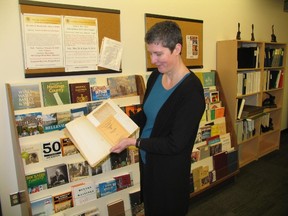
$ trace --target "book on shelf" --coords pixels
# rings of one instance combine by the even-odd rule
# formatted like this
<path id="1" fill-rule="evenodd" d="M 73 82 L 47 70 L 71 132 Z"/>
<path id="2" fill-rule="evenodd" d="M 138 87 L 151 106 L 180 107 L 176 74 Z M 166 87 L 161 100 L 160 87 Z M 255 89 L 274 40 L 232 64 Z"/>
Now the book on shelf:
<path id="1" fill-rule="evenodd" d="M 125 210 L 124 201 L 122 199 L 118 199 L 120 200 L 117 200 L 113 202 L 111 202 L 107 204 L 108 216 L 125 216 Z"/>
<path id="2" fill-rule="evenodd" d="M 32 216 L 47 215 L 53 215 L 55 213 L 54 210 L 53 200 L 51 195 L 41 198 L 37 199 L 30 202 L 31 204 L 31 206 Z"/>
<path id="3" fill-rule="evenodd" d="M 89 82 L 79 82 L 75 83 L 69 83 L 70 96 L 71 102 L 72 103 L 79 103 L 91 101 L 91 95 L 90 86 Z"/>
<path id="4" fill-rule="evenodd" d="M 90 87 L 91 89 L 91 97 L 92 101 L 102 100 L 109 99 L 111 97 L 110 90 L 109 86 L 107 85 L 100 85 L 102 86 L 96 85 L 94 85 Z"/>
<path id="5" fill-rule="evenodd" d="M 72 182 L 77 181 L 88 177 L 90 176 L 89 171 L 89 166 L 87 162 L 88 161 L 82 161 L 80 162 L 76 162 L 67 164 L 68 168 L 69 179 L 71 183 Z"/>
<path id="6" fill-rule="evenodd" d="M 110 89 L 111 98 L 123 97 L 128 96 L 134 96 L 138 95 L 137 89 L 136 76 L 137 75 L 127 75 L 129 76 L 111 77 L 107 78 L 107 82 Z"/>
<path id="7" fill-rule="evenodd" d="M 71 186 L 72 195 L 73 199 L 73 205 L 76 206 L 82 205 L 91 201 L 96 200 L 96 188 L 94 182 L 87 182 L 85 183 L 81 183 L 74 185 Z"/>
<path id="8" fill-rule="evenodd" d="M 77 118 L 82 116 L 86 116 L 88 113 L 88 109 L 87 105 L 83 105 L 83 106 L 75 108 L 73 108 L 69 111 L 71 111 L 71 120 L 73 120 Z"/>
<path id="9" fill-rule="evenodd" d="M 237 101 L 237 119 L 240 119 L 242 114 L 243 109 L 245 104 L 245 98 L 238 98 Z"/>
<path id="10" fill-rule="evenodd" d="M 54 209 L 55 213 L 57 213 L 73 207 L 72 193 L 73 192 L 70 191 L 66 192 L 54 195 L 53 198 Z"/>
<path id="11" fill-rule="evenodd" d="M 228 165 L 227 156 L 227 152 L 222 151 L 222 152 L 216 154 L 212 156 L 213 158 L 213 165 L 216 172 L 216 179 L 218 180 L 222 178 L 228 174 Z"/>
<path id="12" fill-rule="evenodd" d="M 129 199 L 131 208 L 131 212 L 132 216 L 144 216 L 144 205 L 141 199 L 141 193 L 139 189 L 135 189 L 135 190 L 129 192 Z"/>
<path id="13" fill-rule="evenodd" d="M 31 136 L 40 134 L 44 133 L 44 131 L 42 123 L 42 112 L 34 112 L 32 113 L 31 113 L 15 115 L 16 129 L 17 127 L 18 136 L 21 137 Z"/>
<path id="14" fill-rule="evenodd" d="M 43 190 L 47 189 L 47 182 L 46 173 L 43 171 L 39 171 L 41 172 L 37 172 L 30 174 L 28 174 L 24 177 L 26 178 L 26 182 L 28 190 L 28 193 L 31 194 L 39 192 Z"/>
<path id="15" fill-rule="evenodd" d="M 98 208 L 97 207 L 93 207 L 88 209 L 87 209 L 80 211 L 82 212 L 75 213 L 71 216 L 100 216 L 100 212 Z"/>
<path id="16" fill-rule="evenodd" d="M 70 104 L 70 96 L 69 85 L 67 80 L 64 80 L 60 81 L 45 81 L 41 82 L 42 89 L 42 93 L 44 105 L 45 107 L 49 106 L 53 106 L 66 104 Z"/>
<path id="17" fill-rule="evenodd" d="M 132 184 L 132 179 L 130 173 L 123 173 L 125 174 L 120 174 L 116 176 L 112 177 L 116 180 L 117 190 L 118 191 L 119 191 L 132 186 L 133 182 Z"/>
<path id="18" fill-rule="evenodd" d="M 259 54 L 257 47 L 239 47 L 237 50 L 238 68 L 256 68 L 258 67 L 257 56 Z"/>
<path id="19" fill-rule="evenodd" d="M 14 110 L 19 110 L 26 109 L 37 108 L 41 107 L 40 87 L 39 86 L 38 84 L 23 84 L 19 85 L 15 84 L 16 85 L 11 85 L 12 102 Z"/>
<path id="20" fill-rule="evenodd" d="M 264 109 L 264 107 L 251 105 L 245 104 L 243 108 L 243 109 L 240 119 L 245 119 L 250 117 L 256 115 L 263 113 Z"/>
<path id="21" fill-rule="evenodd" d="M 113 177 L 112 179 L 109 179 L 104 181 L 97 184 L 96 183 L 97 198 L 103 197 L 113 193 L 117 192 L 117 186 L 116 181 Z"/>
<path id="22" fill-rule="evenodd" d="M 62 157 L 62 153 L 60 139 L 54 139 L 54 140 L 43 142 L 42 145 L 43 159 L 45 160 L 49 160 L 54 159 L 60 157 Z"/>
<path id="23" fill-rule="evenodd" d="M 63 157 L 71 155 L 78 154 L 79 152 L 78 150 L 73 143 L 68 137 L 64 137 L 60 138 L 60 139 L 62 154 Z"/>
<path id="24" fill-rule="evenodd" d="M 205 88 L 209 87 L 214 86 L 216 85 L 215 80 L 215 71 L 208 71 L 206 72 L 194 72 L 195 74 L 200 80 L 204 88 Z"/>
<path id="25" fill-rule="evenodd" d="M 110 99 L 108 99 L 86 116 L 81 116 L 73 120 L 66 124 L 66 128 L 64 130 L 66 136 L 70 138 L 74 144 L 78 149 L 82 155 L 88 162 L 92 167 L 96 165 L 102 161 L 110 155 L 110 151 L 111 147 L 118 143 L 122 138 L 129 137 L 133 135 L 137 131 L 138 127 L 123 111 L 117 104 Z"/>
<path id="26" fill-rule="evenodd" d="M 65 184 L 69 182 L 67 165 L 63 163 L 64 164 L 59 164 L 47 167 L 45 167 L 46 176 L 47 178 L 48 188 L 50 188 L 58 186 Z"/>
<path id="27" fill-rule="evenodd" d="M 41 162 L 43 160 L 42 153 L 41 145 L 38 143 L 33 143 L 29 144 L 25 143 L 20 146 L 21 148 L 21 156 L 23 160 L 23 164 L 25 165 L 29 165 Z"/>

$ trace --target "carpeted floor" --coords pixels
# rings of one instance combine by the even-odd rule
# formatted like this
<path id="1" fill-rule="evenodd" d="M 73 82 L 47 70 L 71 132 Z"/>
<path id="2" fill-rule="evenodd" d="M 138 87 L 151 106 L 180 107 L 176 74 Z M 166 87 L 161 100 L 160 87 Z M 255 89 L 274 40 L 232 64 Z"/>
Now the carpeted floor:
<path id="1" fill-rule="evenodd" d="M 281 133 L 281 140 L 280 149 L 269 154 L 241 168 L 239 174 L 236 176 L 234 181 L 231 181 L 216 188 L 208 191 L 204 194 L 191 199 L 190 209 L 187 216 L 259 216 L 288 216 L 288 131 L 287 129 Z"/>

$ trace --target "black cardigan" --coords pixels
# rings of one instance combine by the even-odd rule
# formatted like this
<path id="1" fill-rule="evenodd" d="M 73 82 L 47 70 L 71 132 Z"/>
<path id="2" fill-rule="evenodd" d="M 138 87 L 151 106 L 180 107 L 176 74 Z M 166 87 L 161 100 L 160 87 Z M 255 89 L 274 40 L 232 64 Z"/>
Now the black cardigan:
<path id="1" fill-rule="evenodd" d="M 202 116 L 205 109 L 205 104 L 203 88 L 201 82 L 192 71 L 176 88 L 161 108 L 155 120 L 154 126 L 152 130 L 150 138 L 142 139 L 140 148 L 146 151 L 146 164 L 144 165 L 140 162 L 141 191 L 144 198 L 145 212 L 145 216 L 160 215 L 186 215 L 189 205 L 189 198 L 190 194 L 189 187 L 189 181 L 191 170 L 191 153 Z M 160 73 L 156 70 L 149 77 L 143 102 L 144 104 L 156 80 Z M 140 128 L 140 134 L 145 124 L 146 120 L 144 112 L 142 110 L 132 118 Z"/>

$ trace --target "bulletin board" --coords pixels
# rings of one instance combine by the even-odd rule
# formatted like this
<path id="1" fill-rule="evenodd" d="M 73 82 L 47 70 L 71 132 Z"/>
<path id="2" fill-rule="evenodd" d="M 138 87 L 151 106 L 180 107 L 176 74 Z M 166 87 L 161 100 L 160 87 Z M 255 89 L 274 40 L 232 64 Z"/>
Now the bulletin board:
<path id="1" fill-rule="evenodd" d="M 181 29 L 183 38 L 183 44 L 181 56 L 184 63 L 187 67 L 191 69 L 194 68 L 203 68 L 203 21 L 199 20 L 184 18 L 177 17 L 167 16 L 152 14 L 145 14 L 145 29 L 147 33 L 148 29 L 158 22 L 169 20 L 173 21 L 177 23 Z M 187 45 L 186 40 L 186 36 L 192 36 L 197 39 L 197 45 L 196 54 L 192 56 L 190 55 L 190 51 L 188 51 L 191 47 L 189 46 L 187 51 Z M 150 56 L 148 52 L 146 52 L 146 63 L 147 71 L 151 71 L 151 70 L 155 69 L 155 65 L 152 64 L 150 60 Z"/>
<path id="2" fill-rule="evenodd" d="M 120 10 L 105 9 L 99 8 L 88 7 L 49 3 L 26 1 L 19 0 L 20 11 L 22 15 L 25 13 L 30 14 L 53 15 L 69 16 L 88 17 L 97 18 L 99 50 L 100 50 L 101 42 L 104 36 L 105 37 L 115 40 L 120 41 Z M 45 68 L 29 69 L 25 68 L 25 78 L 41 77 L 54 76 L 63 76 L 80 75 L 89 74 L 112 73 L 121 73 L 121 70 L 119 71 L 98 67 L 97 70 L 65 72 L 65 67 L 59 68 Z"/>

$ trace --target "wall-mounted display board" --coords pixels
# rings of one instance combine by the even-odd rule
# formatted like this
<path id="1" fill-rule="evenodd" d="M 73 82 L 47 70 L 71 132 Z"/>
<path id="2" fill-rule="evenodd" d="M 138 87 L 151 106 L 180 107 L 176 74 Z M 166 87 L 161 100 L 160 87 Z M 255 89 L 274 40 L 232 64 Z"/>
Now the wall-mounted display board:
<path id="1" fill-rule="evenodd" d="M 193 19 L 176 17 L 159 15 L 153 14 L 149 14 L 145 13 L 145 25 L 146 31 L 155 24 L 162 21 L 169 20 L 176 22 L 179 26 L 181 28 L 183 39 L 182 58 L 185 65 L 189 68 L 203 68 L 203 20 L 197 20 Z M 147 70 L 149 71 L 154 69 L 155 65 L 151 64 L 150 57 L 149 53 L 147 51 L 146 56 L 146 62 Z"/>
<path id="2" fill-rule="evenodd" d="M 25 65 L 25 78 L 56 76 L 65 76 L 91 74 L 106 73 L 117 73 L 121 72 L 120 64 L 121 58 L 109 55 L 117 53 L 122 54 L 122 49 L 117 49 L 121 46 L 120 39 L 120 11 L 116 10 L 58 4 L 44 3 L 20 0 L 19 3 L 21 13 L 23 46 Z M 107 67 L 107 59 L 113 59 L 114 63 L 116 58 L 118 65 L 118 70 L 113 67 Z M 106 55 L 101 55 L 101 61 L 100 58 L 102 48 L 108 46 L 113 47 L 113 52 L 110 52 Z M 104 41 L 108 41 L 104 47 L 103 44 L 103 39 L 109 39 Z M 104 66 L 99 63 L 104 61 Z M 114 46 L 110 46 L 112 40 Z"/>

